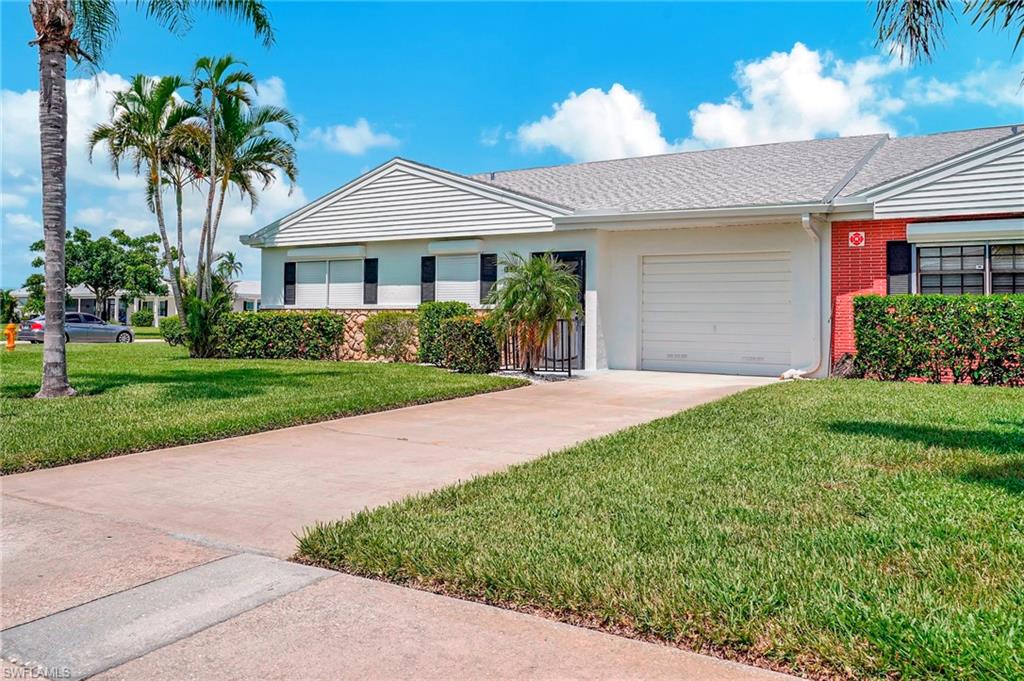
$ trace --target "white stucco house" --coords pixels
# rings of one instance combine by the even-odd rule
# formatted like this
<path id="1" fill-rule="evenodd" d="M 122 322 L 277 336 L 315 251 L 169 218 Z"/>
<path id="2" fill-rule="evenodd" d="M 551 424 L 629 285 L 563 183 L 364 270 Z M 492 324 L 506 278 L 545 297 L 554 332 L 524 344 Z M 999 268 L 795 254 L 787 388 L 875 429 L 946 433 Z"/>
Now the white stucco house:
<path id="1" fill-rule="evenodd" d="M 578 267 L 585 306 L 577 358 L 580 367 L 778 375 L 791 370 L 825 376 L 833 359 L 852 346 L 851 296 L 866 292 L 1024 293 L 1024 135 L 1017 125 L 904 138 L 875 135 L 784 143 L 465 175 L 397 157 L 241 240 L 262 251 L 261 301 L 264 309 L 332 309 L 351 312 L 415 307 L 424 300 L 462 300 L 475 306 L 501 273 L 495 263 L 505 254 L 551 252 Z"/>

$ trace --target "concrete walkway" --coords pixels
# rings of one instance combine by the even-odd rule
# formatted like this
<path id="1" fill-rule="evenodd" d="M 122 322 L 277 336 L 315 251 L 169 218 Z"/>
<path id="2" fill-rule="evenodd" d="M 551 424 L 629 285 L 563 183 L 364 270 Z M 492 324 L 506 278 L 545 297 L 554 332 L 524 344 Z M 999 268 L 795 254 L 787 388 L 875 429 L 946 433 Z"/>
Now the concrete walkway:
<path id="1" fill-rule="evenodd" d="M 315 521 L 341 519 L 353 512 L 506 467 L 580 441 L 653 419 L 769 381 L 755 378 L 604 371 L 590 377 L 195 445 L 3 477 L 2 657 L 48 669 L 55 676 L 78 678 L 101 672 L 104 678 L 483 678 L 772 678 L 770 673 L 664 647 L 636 642 L 493 608 L 334 573 L 293 571 L 279 561 L 295 551 L 294 534 Z M 248 575 L 246 583 L 231 584 L 232 569 Z M 47 641 L 66 641 L 64 649 Z"/>

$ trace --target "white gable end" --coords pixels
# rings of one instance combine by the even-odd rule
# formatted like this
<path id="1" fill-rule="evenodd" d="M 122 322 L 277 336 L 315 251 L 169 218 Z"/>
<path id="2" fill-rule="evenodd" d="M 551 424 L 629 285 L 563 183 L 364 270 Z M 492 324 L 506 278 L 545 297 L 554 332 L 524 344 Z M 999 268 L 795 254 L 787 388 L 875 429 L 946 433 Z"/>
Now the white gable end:
<path id="1" fill-rule="evenodd" d="M 396 161 L 357 180 L 353 183 L 284 219 L 269 233 L 255 235 L 264 246 L 313 245 L 403 239 L 454 237 L 553 230 L 552 217 L 562 212 L 526 198 L 509 195 L 464 178 Z"/>
<path id="2" fill-rule="evenodd" d="M 947 215 L 972 215 L 1024 211 L 1024 140 L 1018 139 L 1013 143 L 990 153 L 955 164 L 880 193 L 875 200 L 875 217 L 921 217 Z"/>

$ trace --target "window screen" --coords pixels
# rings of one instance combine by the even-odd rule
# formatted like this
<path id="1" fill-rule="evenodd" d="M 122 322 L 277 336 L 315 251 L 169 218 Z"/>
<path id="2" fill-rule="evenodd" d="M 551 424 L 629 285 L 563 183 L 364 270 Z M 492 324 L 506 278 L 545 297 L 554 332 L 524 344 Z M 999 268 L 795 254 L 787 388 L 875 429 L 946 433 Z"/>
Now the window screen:
<path id="1" fill-rule="evenodd" d="M 377 304 L 378 300 L 377 296 L 378 276 L 378 258 L 368 258 L 363 261 L 363 303 L 368 305 L 373 304 Z"/>
<path id="2" fill-rule="evenodd" d="M 985 294 L 985 245 L 966 245 L 964 246 L 942 246 L 921 248 L 918 252 L 920 277 L 920 292 L 926 294 Z"/>
<path id="3" fill-rule="evenodd" d="M 421 302 L 429 302 L 435 300 L 436 264 L 435 256 L 423 256 L 421 259 Z"/>
<path id="4" fill-rule="evenodd" d="M 991 262 L 992 294 L 1001 294 L 1024 293 L 1024 244 L 992 245 L 990 257 Z"/>
<path id="5" fill-rule="evenodd" d="M 284 264 L 284 305 L 295 305 L 296 263 L 292 262 Z"/>
<path id="6" fill-rule="evenodd" d="M 342 308 L 361 305 L 363 297 L 363 265 L 362 260 L 335 260 L 329 262 L 329 277 L 328 306 L 332 308 Z"/>
<path id="7" fill-rule="evenodd" d="M 497 254 L 481 254 L 480 259 L 480 302 L 484 301 L 496 283 L 497 277 Z"/>

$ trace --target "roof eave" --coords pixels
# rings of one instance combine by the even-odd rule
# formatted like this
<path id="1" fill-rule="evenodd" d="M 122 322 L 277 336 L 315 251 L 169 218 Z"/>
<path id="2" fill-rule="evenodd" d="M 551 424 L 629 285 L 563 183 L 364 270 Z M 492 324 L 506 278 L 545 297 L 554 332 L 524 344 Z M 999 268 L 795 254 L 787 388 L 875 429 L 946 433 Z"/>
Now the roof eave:
<path id="1" fill-rule="evenodd" d="M 615 211 L 581 212 L 568 216 L 554 218 L 556 227 L 577 228 L 600 228 L 607 225 L 638 224 L 674 222 L 716 223 L 721 222 L 746 221 L 759 218 L 782 219 L 809 214 L 825 214 L 854 212 L 871 208 L 871 203 L 862 201 L 837 205 L 819 202 L 808 202 L 770 205 L 756 205 L 677 210 L 643 211 Z"/>

